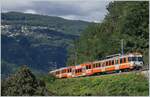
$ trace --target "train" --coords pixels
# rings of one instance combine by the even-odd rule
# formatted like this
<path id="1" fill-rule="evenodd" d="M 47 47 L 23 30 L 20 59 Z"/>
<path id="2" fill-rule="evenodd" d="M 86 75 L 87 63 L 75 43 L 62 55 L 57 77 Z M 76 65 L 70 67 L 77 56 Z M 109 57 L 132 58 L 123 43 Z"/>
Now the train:
<path id="1" fill-rule="evenodd" d="M 104 58 L 100 60 L 89 62 L 84 63 L 77 65 L 65 67 L 54 70 L 49 72 L 49 74 L 55 76 L 57 78 L 73 78 L 77 77 L 90 76 L 100 74 L 115 72 L 121 72 L 134 70 L 138 70 L 142 68 L 144 63 L 143 61 L 143 57 L 141 53 L 129 53 L 127 54 L 116 54 L 107 56 Z"/>

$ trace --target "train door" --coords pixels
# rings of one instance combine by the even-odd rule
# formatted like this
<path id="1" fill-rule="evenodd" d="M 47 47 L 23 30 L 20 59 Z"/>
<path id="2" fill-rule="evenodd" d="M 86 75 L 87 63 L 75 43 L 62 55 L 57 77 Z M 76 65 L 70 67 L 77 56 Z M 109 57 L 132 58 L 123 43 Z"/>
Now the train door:
<path id="1" fill-rule="evenodd" d="M 93 64 L 86 64 L 86 75 L 92 75 L 93 74 L 92 65 Z"/>
<path id="2" fill-rule="evenodd" d="M 119 59 L 118 57 L 116 58 L 115 59 L 115 70 L 119 70 L 119 62 L 120 64 Z"/>
<path id="3" fill-rule="evenodd" d="M 86 66 L 84 64 L 82 67 L 82 75 L 85 76 L 86 74 Z"/>
<path id="4" fill-rule="evenodd" d="M 72 68 L 72 77 L 75 77 L 75 68 Z"/>
<path id="5" fill-rule="evenodd" d="M 105 72 L 106 62 L 104 60 L 101 64 L 101 71 L 104 72 Z"/>

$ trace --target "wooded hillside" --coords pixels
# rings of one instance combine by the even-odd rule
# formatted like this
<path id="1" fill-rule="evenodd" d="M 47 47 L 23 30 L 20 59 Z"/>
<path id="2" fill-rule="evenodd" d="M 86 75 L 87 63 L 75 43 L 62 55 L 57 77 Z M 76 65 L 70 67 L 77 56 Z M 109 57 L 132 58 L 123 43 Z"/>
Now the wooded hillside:
<path id="1" fill-rule="evenodd" d="M 149 35 L 149 31 L 148 27 L 149 21 L 149 5 L 148 1 L 138 1 L 140 2 L 134 1 L 127 2 L 125 1 L 114 1 L 116 2 L 111 2 L 107 7 L 108 12 L 104 19 L 102 23 L 96 24 L 91 24 L 81 35 L 80 39 L 74 42 L 75 46 L 69 49 L 68 60 L 68 65 L 74 65 L 75 63 L 79 64 L 85 62 L 97 60 L 107 55 L 115 54 L 117 53 L 121 53 L 121 41 L 123 38 L 124 42 L 124 53 L 135 52 L 141 52 L 143 55 L 145 64 L 148 64 L 148 52 L 149 44 L 148 46 Z"/>

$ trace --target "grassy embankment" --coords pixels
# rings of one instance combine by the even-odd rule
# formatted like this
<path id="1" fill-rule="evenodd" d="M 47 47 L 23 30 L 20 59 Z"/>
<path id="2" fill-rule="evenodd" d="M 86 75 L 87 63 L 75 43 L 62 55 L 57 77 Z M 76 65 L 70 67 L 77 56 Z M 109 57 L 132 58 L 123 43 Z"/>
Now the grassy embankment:
<path id="1" fill-rule="evenodd" d="M 149 88 L 148 80 L 143 75 L 139 74 L 138 75 L 134 73 L 128 73 L 130 74 L 126 74 L 116 75 L 117 76 L 112 75 L 97 77 L 84 77 L 80 78 L 62 79 L 57 79 L 53 80 L 52 78 L 47 77 L 43 77 L 43 78 L 46 82 L 47 87 L 49 90 L 57 95 L 92 95 L 107 96 L 111 95 L 112 96 L 118 95 L 125 96 L 129 96 L 127 95 L 134 96 L 148 96 Z"/>

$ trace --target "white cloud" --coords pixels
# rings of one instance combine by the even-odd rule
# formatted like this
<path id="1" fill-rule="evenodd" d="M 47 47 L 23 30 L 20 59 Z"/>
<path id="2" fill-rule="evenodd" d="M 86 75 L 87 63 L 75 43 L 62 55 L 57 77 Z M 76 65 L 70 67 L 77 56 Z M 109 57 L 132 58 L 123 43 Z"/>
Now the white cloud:
<path id="1" fill-rule="evenodd" d="M 17 11 L 26 13 L 39 14 L 43 14 L 53 16 L 59 16 L 68 19 L 82 20 L 89 21 L 99 21 L 103 20 L 104 17 L 107 11 L 106 10 L 106 5 L 111 1 L 105 0 L 2 0 L 2 10 L 3 12 L 12 11 Z"/>
<path id="2" fill-rule="evenodd" d="M 23 12 L 26 13 L 36 14 L 38 13 L 34 10 L 30 9 L 27 10 Z"/>

